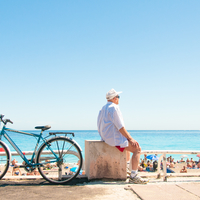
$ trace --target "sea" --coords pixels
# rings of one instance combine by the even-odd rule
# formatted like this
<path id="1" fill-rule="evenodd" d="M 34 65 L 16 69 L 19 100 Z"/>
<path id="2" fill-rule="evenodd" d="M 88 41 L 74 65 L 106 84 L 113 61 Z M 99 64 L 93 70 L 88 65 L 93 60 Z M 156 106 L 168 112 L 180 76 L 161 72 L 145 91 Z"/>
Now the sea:
<path id="1" fill-rule="evenodd" d="M 187 150 L 200 151 L 200 130 L 128 130 L 131 136 L 136 140 L 137 140 L 143 150 Z M 57 132 L 55 131 L 62 132 L 66 131 L 69 132 L 74 132 L 75 136 L 73 138 L 70 134 L 68 137 L 74 140 L 78 143 L 82 150 L 83 159 L 85 156 L 85 140 L 99 140 L 101 139 L 97 130 L 51 130 L 51 132 Z M 35 147 L 37 141 L 35 137 L 30 136 L 12 132 L 7 132 L 9 135 L 22 151 L 33 151 Z M 198 160 L 195 154 L 189 154 L 187 158 L 193 158 L 193 160 Z M 173 153 L 172 157 L 176 160 L 180 160 L 181 154 L 174 155 Z M 3 138 L 2 140 L 9 146 L 11 151 L 15 151 L 11 145 Z M 35 130 L 21 130 L 25 132 L 38 133 L 39 135 L 39 131 Z M 48 136 L 50 132 L 46 131 L 43 134 L 43 136 Z M 18 155 L 17 158 L 18 162 L 22 162 Z M 169 156 L 171 155 L 166 155 Z"/>

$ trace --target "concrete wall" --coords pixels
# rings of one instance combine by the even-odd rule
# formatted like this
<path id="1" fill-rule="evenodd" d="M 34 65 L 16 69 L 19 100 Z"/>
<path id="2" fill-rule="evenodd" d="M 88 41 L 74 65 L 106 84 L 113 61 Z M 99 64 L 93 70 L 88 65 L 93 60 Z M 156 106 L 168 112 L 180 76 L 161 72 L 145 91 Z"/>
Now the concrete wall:
<path id="1" fill-rule="evenodd" d="M 104 178 L 117 179 L 124 180 L 127 178 L 126 161 L 126 151 L 122 152 L 121 152 L 115 147 L 110 146 L 105 143 L 105 142 L 93 140 L 86 140 L 85 143 L 85 168 L 86 176 L 87 176 L 89 180 L 94 179 L 100 179 Z"/>

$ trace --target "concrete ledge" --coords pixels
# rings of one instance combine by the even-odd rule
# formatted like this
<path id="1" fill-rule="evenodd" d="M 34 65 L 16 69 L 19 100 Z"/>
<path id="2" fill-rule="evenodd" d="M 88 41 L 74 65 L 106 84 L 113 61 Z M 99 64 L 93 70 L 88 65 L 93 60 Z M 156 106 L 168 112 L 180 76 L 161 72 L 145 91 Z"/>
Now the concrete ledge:
<path id="1" fill-rule="evenodd" d="M 87 176 L 89 180 L 94 179 L 100 179 L 104 178 L 122 180 L 126 180 L 127 176 L 126 163 L 126 151 L 122 152 L 121 152 L 115 147 L 110 146 L 104 142 L 100 141 L 92 140 L 86 140 L 85 143 L 85 166 L 86 176 Z"/>

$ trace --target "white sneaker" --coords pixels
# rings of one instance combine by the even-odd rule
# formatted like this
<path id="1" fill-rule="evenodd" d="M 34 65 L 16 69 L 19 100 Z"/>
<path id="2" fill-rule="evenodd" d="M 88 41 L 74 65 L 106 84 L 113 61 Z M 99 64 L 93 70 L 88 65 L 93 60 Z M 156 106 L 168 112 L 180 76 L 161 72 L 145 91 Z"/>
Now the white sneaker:
<path id="1" fill-rule="evenodd" d="M 134 177 L 131 177 L 130 175 L 129 183 L 142 184 L 146 184 L 150 181 L 149 180 L 141 178 L 138 174 Z"/>

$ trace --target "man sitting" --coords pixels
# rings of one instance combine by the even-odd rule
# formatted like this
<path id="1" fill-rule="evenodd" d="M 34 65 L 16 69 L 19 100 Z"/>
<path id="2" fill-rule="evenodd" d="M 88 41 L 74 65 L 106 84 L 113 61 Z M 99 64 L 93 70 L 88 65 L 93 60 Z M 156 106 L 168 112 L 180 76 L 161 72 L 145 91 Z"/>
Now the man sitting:
<path id="1" fill-rule="evenodd" d="M 140 159 L 141 148 L 136 140 L 133 139 L 130 135 L 125 128 L 123 117 L 118 105 L 119 103 L 119 94 L 122 92 L 117 92 L 113 89 L 111 89 L 106 95 L 107 103 L 100 111 L 98 117 L 97 123 L 98 129 L 98 131 L 101 137 L 102 141 L 106 142 L 107 144 L 111 146 L 115 146 L 117 148 L 122 152 L 125 150 L 133 153 L 133 155 L 130 162 L 131 162 L 132 169 L 129 182 L 144 184 L 147 183 L 147 180 L 141 178 L 138 174 L 138 167 Z"/>

